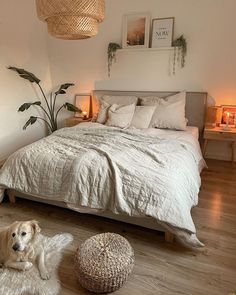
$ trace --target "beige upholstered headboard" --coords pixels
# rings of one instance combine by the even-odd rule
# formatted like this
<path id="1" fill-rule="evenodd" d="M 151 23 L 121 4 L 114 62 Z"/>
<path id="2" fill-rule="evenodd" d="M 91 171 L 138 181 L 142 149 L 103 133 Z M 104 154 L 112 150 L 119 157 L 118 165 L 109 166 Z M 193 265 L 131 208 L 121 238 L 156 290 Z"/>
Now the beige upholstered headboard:
<path id="1" fill-rule="evenodd" d="M 201 135 L 204 127 L 207 98 L 207 93 L 203 92 L 187 92 L 186 99 L 186 117 L 188 120 L 188 125 L 191 126 L 195 126 L 199 128 L 199 134 Z M 173 94 L 178 93 L 177 92 L 143 91 L 124 91 L 102 90 L 94 90 L 93 95 L 96 102 L 97 98 L 99 98 L 104 95 L 114 95 L 118 96 L 129 95 L 133 95 L 138 97 L 153 96 L 163 97 L 163 98 Z"/>

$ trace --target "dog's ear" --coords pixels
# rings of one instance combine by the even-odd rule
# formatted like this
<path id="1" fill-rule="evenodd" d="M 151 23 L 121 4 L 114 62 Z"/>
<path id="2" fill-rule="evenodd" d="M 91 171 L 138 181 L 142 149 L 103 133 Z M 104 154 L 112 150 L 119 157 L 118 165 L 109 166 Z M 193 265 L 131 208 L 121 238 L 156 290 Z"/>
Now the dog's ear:
<path id="1" fill-rule="evenodd" d="M 34 231 L 34 233 L 40 233 L 41 232 L 41 228 L 39 226 L 38 221 L 34 220 L 32 220 L 31 223 L 31 225 Z"/>

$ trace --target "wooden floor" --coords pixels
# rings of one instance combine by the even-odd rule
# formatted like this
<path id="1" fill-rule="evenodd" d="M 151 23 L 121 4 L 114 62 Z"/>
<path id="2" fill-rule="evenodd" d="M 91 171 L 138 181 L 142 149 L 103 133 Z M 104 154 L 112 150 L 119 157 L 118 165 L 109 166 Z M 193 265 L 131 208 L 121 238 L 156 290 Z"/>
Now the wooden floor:
<path id="1" fill-rule="evenodd" d="M 144 295 L 148 294 L 163 295 L 177 294 L 196 295 L 229 295 L 236 294 L 236 168 L 227 162 L 208 160 L 209 169 L 204 171 L 202 175 L 202 186 L 200 196 L 199 206 L 193 210 L 193 217 L 196 224 L 200 240 L 206 244 L 205 248 L 199 251 L 190 251 L 177 244 L 167 244 L 162 234 L 138 227 L 87 215 L 83 215 L 67 210 L 23 200 L 18 200 L 15 206 L 6 201 L 0 205 L 0 225 L 6 225 L 15 220 L 21 220 L 36 219 L 40 221 L 44 234 L 53 235 L 59 232 L 71 232 L 76 239 L 66 252 L 59 271 L 62 287 L 61 295 L 90 294 L 79 286 L 76 281 L 73 270 L 73 256 L 78 245 L 86 239 L 95 234 L 109 231 L 118 233 L 126 237 L 130 242 L 135 250 L 136 262 L 133 273 L 124 287 L 114 294 L 121 295 Z"/>

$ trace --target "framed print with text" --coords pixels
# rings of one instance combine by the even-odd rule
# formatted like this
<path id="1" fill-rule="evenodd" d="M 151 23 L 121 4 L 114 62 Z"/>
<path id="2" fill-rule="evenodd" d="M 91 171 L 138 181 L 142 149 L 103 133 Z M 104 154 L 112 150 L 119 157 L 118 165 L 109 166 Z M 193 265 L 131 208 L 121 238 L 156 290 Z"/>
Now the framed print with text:
<path id="1" fill-rule="evenodd" d="M 151 44 L 152 49 L 153 48 L 160 47 L 168 47 L 172 46 L 173 37 L 174 23 L 174 18 L 172 17 L 168 17 L 170 18 L 161 18 L 153 19 L 152 24 Z"/>

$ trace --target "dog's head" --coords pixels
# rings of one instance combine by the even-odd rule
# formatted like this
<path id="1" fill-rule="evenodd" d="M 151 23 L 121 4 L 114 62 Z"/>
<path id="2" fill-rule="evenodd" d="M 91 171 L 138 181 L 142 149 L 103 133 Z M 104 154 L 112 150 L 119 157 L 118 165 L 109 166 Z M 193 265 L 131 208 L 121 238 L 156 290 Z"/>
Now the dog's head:
<path id="1" fill-rule="evenodd" d="M 9 245 L 13 251 L 24 251 L 27 247 L 41 230 L 39 226 L 37 221 L 33 220 L 31 221 L 19 222 L 17 221 L 12 224 L 9 228 L 8 233 L 9 231 Z"/>

